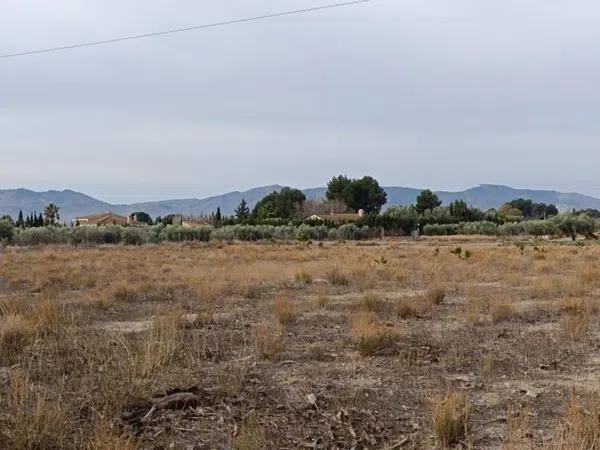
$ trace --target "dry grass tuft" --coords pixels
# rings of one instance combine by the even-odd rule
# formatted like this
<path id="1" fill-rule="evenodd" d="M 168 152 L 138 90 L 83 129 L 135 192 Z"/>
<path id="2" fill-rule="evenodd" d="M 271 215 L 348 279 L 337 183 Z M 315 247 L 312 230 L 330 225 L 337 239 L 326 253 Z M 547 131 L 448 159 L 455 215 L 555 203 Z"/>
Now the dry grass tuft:
<path id="1" fill-rule="evenodd" d="M 137 292 L 134 290 L 126 286 L 118 286 L 114 291 L 112 296 L 116 302 L 133 302 L 136 300 L 136 296 Z"/>
<path id="2" fill-rule="evenodd" d="M 572 342 L 580 342 L 586 339 L 588 335 L 590 321 L 588 317 L 583 315 L 564 314 L 560 320 L 560 328 L 562 336 L 566 339 Z"/>
<path id="3" fill-rule="evenodd" d="M 64 410 L 55 402 L 51 403 L 41 394 L 33 391 L 25 374 L 20 370 L 12 372 L 8 392 L 6 408 L 9 418 L 8 428 L 6 433 L 8 438 L 8 448 L 34 450 L 57 449 L 66 448 L 71 431 L 70 423 Z"/>
<path id="4" fill-rule="evenodd" d="M 15 362 L 26 346 L 35 340 L 36 332 L 35 328 L 31 322 L 26 320 L 20 315 L 6 315 L 0 319 L 0 360 L 3 364 Z"/>
<path id="5" fill-rule="evenodd" d="M 575 298 L 569 297 L 565 297 L 560 299 L 559 304 L 559 309 L 564 312 L 568 314 L 575 315 L 586 315 L 596 313 L 598 310 L 598 306 L 589 299 Z"/>
<path id="6" fill-rule="evenodd" d="M 418 298 L 414 297 L 402 297 L 395 302 L 394 307 L 397 316 L 403 319 L 407 319 L 415 317 L 418 317 L 419 313 Z"/>
<path id="7" fill-rule="evenodd" d="M 394 332 L 384 327 L 378 323 L 374 314 L 366 312 L 362 312 L 351 315 L 350 319 L 351 333 L 357 346 L 359 353 L 363 356 L 373 356 L 394 353 L 398 339 L 398 335 Z"/>
<path id="8" fill-rule="evenodd" d="M 441 448 L 445 449 L 465 440 L 468 431 L 469 415 L 469 405 L 465 395 L 453 392 L 443 395 L 439 395 L 433 396 L 430 400 L 431 417 L 432 427 L 437 443 Z"/>
<path id="9" fill-rule="evenodd" d="M 440 286 L 432 286 L 427 290 L 426 294 L 426 298 L 429 303 L 433 305 L 440 305 L 444 300 L 446 296 L 446 289 Z"/>
<path id="10" fill-rule="evenodd" d="M 373 294 L 367 294 L 363 299 L 361 303 L 362 308 L 367 311 L 371 312 L 380 313 L 384 312 L 387 308 L 387 304 L 384 299 L 377 295 Z"/>
<path id="11" fill-rule="evenodd" d="M 572 389 L 570 404 L 565 414 L 564 422 L 553 442 L 548 448 L 548 450 L 600 450 L 600 399 L 596 396 L 589 400 L 585 409 L 578 404 L 575 388 Z"/>
<path id="12" fill-rule="evenodd" d="M 172 364 L 180 345 L 178 337 L 178 329 L 182 327 L 185 320 L 181 311 L 176 311 L 168 315 L 162 317 L 156 318 L 153 322 L 152 328 L 143 335 L 141 350 L 137 363 L 137 372 L 140 377 L 145 378 L 153 376 L 155 374 L 163 372 Z"/>
<path id="13" fill-rule="evenodd" d="M 497 303 L 492 303 L 490 306 L 490 313 L 493 323 L 497 323 L 509 321 L 513 319 L 518 316 L 518 314 L 513 305 L 507 302 L 501 302 Z"/>
<path id="14" fill-rule="evenodd" d="M 525 408 L 521 408 L 520 410 L 510 409 L 507 414 L 507 434 L 502 446 L 502 450 L 534 450 L 530 439 L 531 432 L 530 429 L 530 422 L 529 418 L 530 414 L 529 410 Z"/>
<path id="15" fill-rule="evenodd" d="M 84 447 L 85 450 L 136 450 L 140 448 L 140 445 L 137 440 L 117 431 L 114 426 L 105 420 L 99 420 L 96 424 L 94 430 L 94 434 L 92 438 Z"/>
<path id="16" fill-rule="evenodd" d="M 274 305 L 274 312 L 277 319 L 280 324 L 285 327 L 291 325 L 295 323 L 297 319 L 299 314 L 298 309 L 290 299 L 286 297 L 282 297 L 275 300 Z"/>
<path id="17" fill-rule="evenodd" d="M 262 323 L 257 326 L 255 332 L 255 343 L 258 356 L 262 359 L 271 359 L 283 351 L 284 347 L 283 336 L 283 329 L 279 326 L 273 326 L 267 323 Z"/>
<path id="18" fill-rule="evenodd" d="M 305 284 L 312 284 L 313 280 L 313 276 L 304 270 L 301 271 L 296 273 L 294 277 L 295 281 Z"/>
<path id="19" fill-rule="evenodd" d="M 329 283 L 335 286 L 346 286 L 350 285 L 350 280 L 348 276 L 344 273 L 337 267 L 334 267 L 329 270 L 326 275 L 326 279 L 330 282 Z"/>
<path id="20" fill-rule="evenodd" d="M 240 427 L 239 431 L 233 440 L 232 447 L 236 450 L 261 450 L 269 448 L 269 444 L 266 435 L 265 427 L 261 426 L 255 414 L 252 414 L 249 418 L 244 421 Z"/>
<path id="21" fill-rule="evenodd" d="M 71 319 L 64 308 L 59 308 L 56 303 L 49 300 L 45 300 L 36 304 L 31 311 L 27 314 L 27 318 L 33 325 L 39 336 L 47 336 L 51 334 L 57 334 L 65 330 L 71 322 Z"/>

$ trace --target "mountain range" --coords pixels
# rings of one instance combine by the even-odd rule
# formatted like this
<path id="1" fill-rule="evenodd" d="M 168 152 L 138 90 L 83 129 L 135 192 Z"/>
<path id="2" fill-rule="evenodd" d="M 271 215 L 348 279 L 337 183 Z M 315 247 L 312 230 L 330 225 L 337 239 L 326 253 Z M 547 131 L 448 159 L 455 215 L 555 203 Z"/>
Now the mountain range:
<path id="1" fill-rule="evenodd" d="M 16 218 L 21 209 L 25 215 L 33 211 L 42 212 L 45 205 L 55 202 L 61 209 L 61 220 L 67 222 L 74 217 L 96 213 L 109 212 L 126 215 L 136 211 L 145 211 L 153 217 L 177 213 L 196 216 L 211 214 L 219 207 L 224 215 L 231 215 L 243 197 L 251 208 L 264 196 L 283 187 L 279 185 L 271 185 L 252 189 L 242 192 L 237 191 L 202 199 L 191 198 L 127 204 L 111 204 L 72 190 L 37 192 L 25 189 L 0 190 L 0 214 L 9 214 Z M 470 205 L 485 210 L 498 207 L 505 203 L 518 198 L 530 199 L 534 201 L 554 204 L 562 211 L 591 208 L 600 209 L 600 199 L 576 193 L 564 193 L 546 190 L 515 189 L 507 186 L 485 184 L 459 192 L 440 191 L 436 192 L 444 204 L 460 199 L 464 200 Z M 384 188 L 389 196 L 387 206 L 413 204 L 421 189 L 392 186 Z M 320 187 L 303 190 L 307 198 L 323 198 L 327 188 Z"/>

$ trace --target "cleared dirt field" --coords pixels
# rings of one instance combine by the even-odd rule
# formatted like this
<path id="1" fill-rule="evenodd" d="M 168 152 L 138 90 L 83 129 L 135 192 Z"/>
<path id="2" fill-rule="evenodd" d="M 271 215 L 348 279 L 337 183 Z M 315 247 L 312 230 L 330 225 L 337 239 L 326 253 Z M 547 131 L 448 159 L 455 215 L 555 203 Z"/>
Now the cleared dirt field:
<path id="1" fill-rule="evenodd" d="M 168 245 L 137 247 L 2 249 L 0 255 L 0 448 L 177 449 L 351 449 L 430 449 L 456 446 L 477 449 L 600 449 L 600 337 L 598 315 L 600 304 L 600 245 L 540 242 L 522 247 L 497 240 L 453 239 L 326 244 L 244 244 Z"/>

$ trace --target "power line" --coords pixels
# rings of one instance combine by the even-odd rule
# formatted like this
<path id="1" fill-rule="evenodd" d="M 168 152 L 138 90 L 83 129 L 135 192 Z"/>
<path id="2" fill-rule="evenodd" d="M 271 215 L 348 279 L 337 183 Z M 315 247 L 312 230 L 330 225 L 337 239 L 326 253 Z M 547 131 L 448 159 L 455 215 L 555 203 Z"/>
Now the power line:
<path id="1" fill-rule="evenodd" d="M 207 24 L 196 26 L 163 31 L 144 34 L 127 36 L 103 40 L 42 49 L 1 55 L 0 58 L 8 58 L 72 49 L 76 48 L 94 46 L 139 39 L 197 30 L 205 29 L 236 24 L 279 17 L 305 13 L 348 6 L 371 1 L 372 0 L 356 0 L 303 9 L 293 10 L 263 15 Z"/>

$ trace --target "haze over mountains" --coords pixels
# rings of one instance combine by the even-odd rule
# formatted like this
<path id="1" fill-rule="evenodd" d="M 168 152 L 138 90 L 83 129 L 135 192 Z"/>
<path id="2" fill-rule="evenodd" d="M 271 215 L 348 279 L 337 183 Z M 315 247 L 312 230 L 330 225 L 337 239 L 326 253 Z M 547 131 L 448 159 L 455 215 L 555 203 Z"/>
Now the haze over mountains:
<path id="1" fill-rule="evenodd" d="M 177 213 L 197 216 L 210 214 L 220 207 L 223 214 L 231 215 L 243 197 L 251 208 L 263 197 L 271 192 L 281 189 L 280 184 L 254 188 L 244 192 L 237 191 L 202 199 L 179 199 L 129 204 L 111 204 L 72 190 L 37 192 L 25 189 L 0 190 L 0 214 L 9 214 L 16 218 L 21 209 L 25 215 L 34 211 L 41 212 L 47 203 L 56 203 L 61 209 L 61 221 L 68 221 L 77 216 L 109 211 L 125 215 L 137 211 L 145 211 L 153 217 Z M 515 189 L 507 186 L 495 185 L 480 185 L 480 186 L 458 192 L 436 191 L 444 204 L 459 199 L 465 200 L 468 204 L 483 209 L 496 208 L 507 202 L 520 197 L 539 202 L 555 204 L 561 211 L 590 208 L 600 209 L 600 199 L 580 194 L 543 190 Z M 384 188 L 388 194 L 388 202 L 386 207 L 393 205 L 408 205 L 414 202 L 421 189 L 392 186 Z M 324 198 L 326 188 L 320 187 L 303 191 L 308 198 Z"/>

